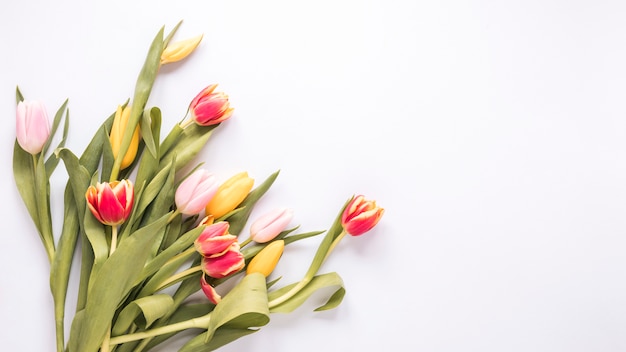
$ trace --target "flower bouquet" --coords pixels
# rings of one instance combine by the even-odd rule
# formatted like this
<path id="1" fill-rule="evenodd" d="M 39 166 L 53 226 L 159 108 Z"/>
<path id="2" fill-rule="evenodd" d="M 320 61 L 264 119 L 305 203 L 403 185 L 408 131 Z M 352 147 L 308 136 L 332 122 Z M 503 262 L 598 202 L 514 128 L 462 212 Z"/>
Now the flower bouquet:
<path id="1" fill-rule="evenodd" d="M 16 90 L 16 140 L 13 156 L 13 168 L 16 185 L 38 233 L 50 263 L 50 286 L 54 304 L 57 352 L 128 351 L 147 351 L 182 331 L 192 332 L 179 351 L 211 351 L 258 330 L 269 322 L 271 313 L 289 313 L 299 307 L 317 290 L 330 288 L 326 303 L 316 310 L 332 309 L 340 304 L 346 291 L 337 272 L 319 273 L 321 266 L 345 235 L 359 236 L 377 224 L 385 210 L 360 195 L 349 197 L 325 231 L 299 232 L 299 226 L 292 226 L 292 209 L 278 207 L 260 216 L 252 216 L 255 205 L 277 179 L 278 171 L 258 183 L 246 172 L 240 172 L 221 182 L 216 174 L 195 163 L 196 156 L 208 142 L 213 130 L 232 116 L 233 111 L 227 95 L 211 83 L 192 99 L 182 119 L 161 138 L 162 116 L 159 107 L 147 105 L 161 66 L 183 60 L 197 48 L 203 35 L 172 43 L 180 22 L 167 35 L 162 27 L 152 41 L 136 83 L 133 96 L 116 107 L 95 132 L 91 141 L 79 156 L 64 146 L 69 130 L 69 111 L 67 99 L 57 110 L 51 123 L 43 103 L 25 98 L 20 88 Z M 319 245 L 302 280 L 284 285 L 273 273 L 284 251 L 293 242 L 320 237 Z M 62 228 L 59 234 L 54 234 L 51 196 L 60 196 L 50 186 L 50 177 L 61 163 L 67 171 L 67 181 L 63 194 Z M 71 268 L 80 270 L 72 326 L 64 327 Z M 197 293 L 205 299 L 199 302 L 190 298 Z M 80 260 L 72 261 L 77 250 Z"/>

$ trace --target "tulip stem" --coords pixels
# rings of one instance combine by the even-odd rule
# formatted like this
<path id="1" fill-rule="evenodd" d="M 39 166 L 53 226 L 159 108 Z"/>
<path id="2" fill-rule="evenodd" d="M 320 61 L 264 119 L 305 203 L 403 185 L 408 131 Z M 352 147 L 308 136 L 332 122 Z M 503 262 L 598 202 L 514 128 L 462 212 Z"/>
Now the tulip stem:
<path id="1" fill-rule="evenodd" d="M 242 242 L 240 243 L 240 247 L 242 248 L 248 244 L 253 240 L 250 237 L 248 238 Z"/>
<path id="2" fill-rule="evenodd" d="M 111 228 L 112 232 L 111 245 L 109 256 L 111 256 L 115 250 L 117 245 L 117 241 L 118 233 L 117 225 L 112 225 Z"/>
<path id="3" fill-rule="evenodd" d="M 142 332 L 135 333 L 113 337 L 109 340 L 109 345 L 113 346 L 124 343 L 148 338 L 193 328 L 201 328 L 206 329 L 210 320 L 211 313 L 201 317 L 195 318 L 165 326 L 156 328 Z"/>
<path id="4" fill-rule="evenodd" d="M 179 281 L 192 274 L 202 270 L 202 265 L 197 265 L 199 266 L 192 267 L 185 270 L 170 277 L 164 281 L 156 288 L 154 292 L 157 292 Z"/>
<path id="5" fill-rule="evenodd" d="M 174 220 L 174 218 L 180 214 L 180 211 L 177 209 L 175 209 L 170 216 L 167 222 L 169 223 Z"/>

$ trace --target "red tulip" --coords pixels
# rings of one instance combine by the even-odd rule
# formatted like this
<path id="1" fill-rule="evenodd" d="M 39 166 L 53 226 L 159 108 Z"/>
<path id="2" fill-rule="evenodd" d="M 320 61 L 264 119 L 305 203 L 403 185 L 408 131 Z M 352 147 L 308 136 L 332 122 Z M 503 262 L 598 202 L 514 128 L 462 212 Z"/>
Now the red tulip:
<path id="1" fill-rule="evenodd" d="M 240 247 L 238 242 L 234 242 L 225 253 L 219 256 L 210 258 L 206 257 L 202 257 L 202 269 L 205 274 L 209 276 L 217 279 L 226 277 L 239 271 L 245 266 L 245 262 L 243 254 L 240 251 Z"/>
<path id="2" fill-rule="evenodd" d="M 204 257 L 212 258 L 223 255 L 231 246 L 231 245 L 237 241 L 237 237 L 228 233 L 229 227 L 229 222 L 222 221 L 206 227 L 194 242 L 194 245 L 197 251 Z"/>
<path id="3" fill-rule="evenodd" d="M 222 92 L 214 92 L 214 91 L 218 84 L 213 84 L 202 90 L 191 102 L 189 108 L 191 112 L 193 120 L 199 125 L 204 126 L 208 126 L 217 124 L 227 119 L 231 116 L 234 109 L 230 107 L 228 96 Z"/>
<path id="4" fill-rule="evenodd" d="M 372 229 L 378 222 L 384 213 L 384 209 L 377 206 L 375 201 L 366 200 L 361 194 L 352 199 L 343 212 L 341 221 L 344 229 L 347 233 L 353 236 L 358 236 Z"/>
<path id="5" fill-rule="evenodd" d="M 127 220 L 131 212 L 134 200 L 134 191 L 132 182 L 128 180 L 99 183 L 95 186 L 90 186 L 85 194 L 88 206 L 94 216 L 103 224 L 112 226 L 120 224 Z"/>
<path id="6" fill-rule="evenodd" d="M 206 297 L 214 304 L 218 304 L 221 300 L 221 296 L 217 293 L 214 287 L 207 283 L 205 276 L 206 275 L 202 275 L 201 278 L 201 288 Z"/>

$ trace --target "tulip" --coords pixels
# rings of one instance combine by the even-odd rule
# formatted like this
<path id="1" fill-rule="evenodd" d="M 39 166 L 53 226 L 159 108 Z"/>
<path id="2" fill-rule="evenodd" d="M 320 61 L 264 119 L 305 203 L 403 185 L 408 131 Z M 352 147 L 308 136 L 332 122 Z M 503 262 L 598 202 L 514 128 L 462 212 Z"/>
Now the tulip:
<path id="1" fill-rule="evenodd" d="M 128 218 L 131 212 L 134 200 L 133 183 L 129 180 L 118 181 L 99 183 L 95 186 L 90 186 L 85 194 L 88 206 L 94 216 L 103 224 L 112 226 L 121 224 Z"/>
<path id="2" fill-rule="evenodd" d="M 293 210 L 286 208 L 278 208 L 260 217 L 251 224 L 250 229 L 250 235 L 251 239 L 258 243 L 265 243 L 273 239 L 285 229 L 293 217 Z"/>
<path id="3" fill-rule="evenodd" d="M 224 221 L 207 226 L 194 242 L 194 246 L 199 253 L 204 257 L 212 258 L 214 257 L 218 257 L 224 254 L 229 250 L 233 243 L 237 242 L 237 237 L 228 233 L 229 227 L 229 223 Z"/>
<path id="4" fill-rule="evenodd" d="M 197 36 L 168 45 L 164 50 L 162 54 L 160 63 L 163 64 L 175 62 L 179 61 L 185 58 L 194 51 L 199 44 L 203 37 L 203 34 Z"/>
<path id="5" fill-rule="evenodd" d="M 21 148 L 27 152 L 33 155 L 41 152 L 50 135 L 50 127 L 47 113 L 43 103 L 36 101 L 22 101 L 17 104 L 16 119 L 16 133 L 17 141 Z"/>
<path id="6" fill-rule="evenodd" d="M 272 242 L 262 249 L 259 253 L 254 256 L 248 265 L 246 272 L 248 274 L 255 273 L 257 272 L 262 274 L 267 278 L 276 266 L 284 250 L 285 245 L 283 240 L 278 240 L 273 242 Z"/>
<path id="7" fill-rule="evenodd" d="M 118 106 L 114 119 L 109 138 L 113 154 L 113 156 L 117 159 L 119 154 L 123 138 L 127 128 L 130 116 L 131 109 L 129 105 L 125 107 Z M 124 169 L 132 164 L 136 156 L 138 149 L 140 128 L 138 124 L 133 133 L 131 141 L 121 163 L 120 168 Z"/>
<path id="8" fill-rule="evenodd" d="M 175 194 L 175 203 L 179 212 L 186 215 L 194 215 L 199 213 L 205 209 L 206 205 L 216 193 L 219 186 L 214 175 L 203 169 L 199 169 L 194 172 L 181 183 L 178 187 Z"/>
<path id="9" fill-rule="evenodd" d="M 202 271 L 207 275 L 214 278 L 220 279 L 240 271 L 245 265 L 245 260 L 243 255 L 240 251 L 240 247 L 238 242 L 234 242 L 226 252 L 219 256 L 210 258 L 208 257 L 202 257 Z"/>
<path id="10" fill-rule="evenodd" d="M 228 96 L 222 92 L 214 92 L 214 91 L 218 84 L 213 84 L 202 90 L 191 102 L 189 108 L 191 110 L 192 118 L 198 125 L 205 126 L 215 125 L 227 119 L 231 116 L 234 109 L 230 107 Z"/>
<path id="11" fill-rule="evenodd" d="M 217 293 L 214 287 L 209 284 L 206 280 L 205 275 L 201 275 L 201 288 L 206 297 L 214 304 L 218 304 L 221 300 L 221 296 Z"/>
<path id="12" fill-rule="evenodd" d="M 222 184 L 219 187 L 215 195 L 206 206 L 205 210 L 207 215 L 212 215 L 217 219 L 235 209 L 247 196 L 254 184 L 254 179 L 250 178 L 247 172 L 242 172 L 233 176 Z"/>
<path id="13" fill-rule="evenodd" d="M 378 222 L 384 213 L 384 209 L 377 206 L 375 201 L 365 200 L 364 196 L 358 195 L 352 199 L 346 207 L 342 215 L 341 222 L 344 229 L 347 233 L 353 236 L 358 236 L 372 229 Z"/>

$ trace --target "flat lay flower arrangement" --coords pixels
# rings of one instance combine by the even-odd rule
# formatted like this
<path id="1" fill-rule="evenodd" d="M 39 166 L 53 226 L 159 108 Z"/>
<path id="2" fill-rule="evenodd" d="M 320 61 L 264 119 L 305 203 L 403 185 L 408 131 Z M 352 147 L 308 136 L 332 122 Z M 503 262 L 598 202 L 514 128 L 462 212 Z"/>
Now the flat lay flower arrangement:
<path id="1" fill-rule="evenodd" d="M 321 288 L 330 293 L 318 310 L 332 309 L 340 305 L 345 293 L 341 277 L 335 272 L 320 273 L 321 266 L 344 237 L 363 235 L 378 223 L 384 211 L 376 202 L 358 194 L 347 198 L 326 230 L 303 232 L 293 225 L 294 210 L 280 206 L 257 216 L 252 210 L 278 177 L 278 171 L 258 182 L 246 172 L 239 172 L 220 183 L 216 173 L 195 162 L 196 157 L 210 139 L 213 130 L 230 118 L 233 112 L 228 95 L 218 90 L 216 84 L 210 84 L 191 100 L 182 120 L 161 137 L 162 117 L 160 108 L 148 104 L 152 88 L 163 65 L 184 60 L 201 43 L 202 35 L 175 42 L 171 40 L 182 23 L 178 23 L 167 35 L 162 27 L 153 39 L 135 85 L 133 96 L 126 101 L 115 104 L 80 155 L 64 147 L 71 126 L 67 99 L 50 120 L 45 105 L 16 89 L 16 139 L 13 155 L 13 168 L 16 185 L 49 259 L 51 292 L 53 296 L 57 352 L 128 351 L 147 351 L 182 331 L 191 332 L 179 351 L 211 351 L 259 330 L 270 321 L 271 314 L 292 312 Z M 298 282 L 283 283 L 276 272 L 282 255 L 291 243 L 302 240 L 318 241 L 317 250 L 310 256 L 310 266 Z M 61 164 L 67 172 L 67 183 L 62 193 L 50 188 L 50 177 Z M 76 289 L 76 300 L 68 308 L 74 310 L 71 326 L 64 326 L 69 289 Z M 79 270 L 79 282 L 76 288 L 69 286 L 70 270 Z M 61 233 L 53 233 L 53 216 L 62 216 Z M 62 197 L 64 209 L 51 209 L 51 197 Z M 189 298 L 196 293 L 205 298 L 200 302 Z M 76 251 L 80 260 L 73 260 Z"/>

